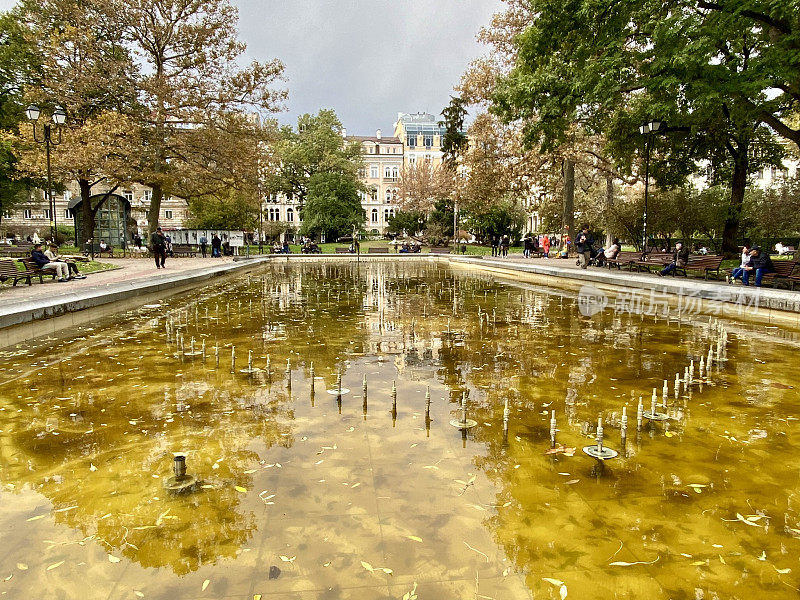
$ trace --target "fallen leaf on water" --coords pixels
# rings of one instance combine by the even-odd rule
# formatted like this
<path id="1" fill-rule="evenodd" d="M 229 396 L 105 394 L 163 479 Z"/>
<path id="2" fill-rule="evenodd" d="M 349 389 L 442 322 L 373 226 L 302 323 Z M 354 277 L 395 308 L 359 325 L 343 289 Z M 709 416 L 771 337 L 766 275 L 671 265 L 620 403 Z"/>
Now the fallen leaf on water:
<path id="1" fill-rule="evenodd" d="M 718 555 L 719 557 L 720 562 L 724 565 L 726 565 L 727 564 L 723 557 L 720 555 Z"/>
<path id="2" fill-rule="evenodd" d="M 65 560 L 64 562 L 63 560 L 58 562 L 50 565 L 46 568 L 46 572 L 57 568 L 64 564 Z"/>
<path id="3" fill-rule="evenodd" d="M 658 561 L 661 557 L 657 557 L 652 561 L 645 561 L 625 562 L 621 561 L 609 563 L 609 566 L 621 566 L 625 567 L 630 566 L 642 564 L 647 565 L 653 564 Z"/>
<path id="4" fill-rule="evenodd" d="M 121 559 L 118 557 L 109 554 L 108 557 L 109 562 L 114 563 L 119 563 Z"/>
<path id="5" fill-rule="evenodd" d="M 93 472 L 97 471 L 97 467 L 90 463 L 90 468 L 88 469 L 92 472 Z"/>
<path id="6" fill-rule="evenodd" d="M 386 574 L 393 575 L 393 570 L 389 568 L 384 568 L 386 567 L 380 569 Z"/>
<path id="7" fill-rule="evenodd" d="M 239 486 L 235 486 L 235 490 L 241 493 L 246 493 L 247 491 L 247 489 L 243 487 Z"/>
<path id="8" fill-rule="evenodd" d="M 208 586 L 210 582 L 209 578 L 208 580 L 207 578 L 203 583 L 201 587 L 201 591 L 205 591 Z"/>
<path id="9" fill-rule="evenodd" d="M 762 561 L 766 561 L 767 557 L 765 551 L 762 551 L 761 555 L 758 558 L 757 556 L 758 560 Z"/>
<path id="10" fill-rule="evenodd" d="M 370 572 L 374 572 L 374 569 L 370 563 L 363 561 L 361 561 L 361 564 L 363 568 Z"/>
<path id="11" fill-rule="evenodd" d="M 777 567 L 774 567 L 776 571 L 780 574 L 786 574 L 791 573 L 791 568 L 778 569 Z"/>
<path id="12" fill-rule="evenodd" d="M 699 560 L 691 563 L 692 566 L 698 566 L 705 565 L 707 561 Z"/>
<path id="13" fill-rule="evenodd" d="M 670 431 L 666 431 L 665 433 L 665 437 L 670 438 L 674 436 L 675 435 L 674 433 Z"/>
<path id="14" fill-rule="evenodd" d="M 254 594 L 253 599 L 254 600 L 261 600 L 262 596 L 261 594 Z"/>
<path id="15" fill-rule="evenodd" d="M 567 588 L 566 585 L 562 585 L 559 590 L 559 592 L 561 600 L 565 600 L 568 594 Z"/>
<path id="16" fill-rule="evenodd" d="M 411 540 L 416 541 L 421 543 L 423 541 L 420 537 L 412 535 L 410 535 L 406 537 Z"/>
<path id="17" fill-rule="evenodd" d="M 565 584 L 564 583 L 564 582 L 560 580 L 552 578 L 544 577 L 543 580 L 555 586 L 559 587 Z"/>
<path id="18" fill-rule="evenodd" d="M 579 482 L 581 480 L 577 479 L 573 479 L 566 482 L 566 485 L 571 485 Z"/>
<path id="19" fill-rule="evenodd" d="M 297 557 L 295 556 L 291 557 L 283 556 L 285 555 L 280 555 L 279 557 L 282 561 L 286 562 L 293 563 L 294 561 Z"/>
<path id="20" fill-rule="evenodd" d="M 37 520 L 41 519 L 45 517 L 45 515 L 39 515 L 27 519 L 28 522 Z"/>
<path id="21" fill-rule="evenodd" d="M 140 591 L 136 590 L 134 590 L 134 593 L 137 597 L 142 598 L 146 595 Z"/>
<path id="22" fill-rule="evenodd" d="M 28 569 L 28 565 L 24 563 L 17 563 L 17 565 L 16 565 L 19 570 L 23 570 L 23 571 Z"/>
<path id="23" fill-rule="evenodd" d="M 330 566 L 331 562 L 332 561 L 328 561 L 321 566 L 326 567 Z"/>

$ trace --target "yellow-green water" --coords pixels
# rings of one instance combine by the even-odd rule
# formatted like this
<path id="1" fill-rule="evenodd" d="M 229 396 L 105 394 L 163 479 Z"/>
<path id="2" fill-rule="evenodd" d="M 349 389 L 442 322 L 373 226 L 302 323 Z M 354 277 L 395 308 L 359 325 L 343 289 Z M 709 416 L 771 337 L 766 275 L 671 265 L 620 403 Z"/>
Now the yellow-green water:
<path id="1" fill-rule="evenodd" d="M 0 594 L 10 598 L 97 599 L 158 598 L 400 598 L 415 589 L 418 598 L 660 598 L 796 598 L 800 585 L 797 442 L 800 371 L 795 334 L 777 329 L 728 323 L 727 361 L 715 367 L 711 382 L 676 400 L 671 395 L 675 373 L 704 356 L 718 335 L 703 319 L 680 323 L 607 310 L 591 318 L 581 316 L 575 297 L 550 289 L 514 286 L 428 264 L 374 264 L 274 266 L 119 316 L 115 321 L 0 354 Z M 641 394 L 648 410 L 650 393 L 669 379 L 671 421 L 636 432 L 636 402 Z M 186 452 L 188 469 L 203 485 L 196 493 L 175 497 L 164 490 L 175 452 Z M 604 417 L 606 444 L 622 453 L 602 468 L 580 450 L 592 442 L 597 416 Z M 467 391 L 470 416 L 479 424 L 465 436 L 451 425 L 462 392 Z M 548 455 L 550 413 L 556 410 L 559 443 L 578 448 L 573 456 Z M 182 334 L 185 352 L 206 342 L 206 358 L 182 356 L 174 339 Z M 619 423 L 622 406 L 628 406 L 629 434 L 624 450 L 620 443 Z M 260 370 L 270 359 L 271 373 L 243 374 L 250 350 Z M 347 393 L 331 396 L 339 370 Z M 503 435 L 503 404 L 511 409 L 508 436 Z M 431 386 L 430 422 L 425 419 L 425 392 Z M 397 411 L 392 415 L 391 382 L 397 386 Z M 366 408 L 361 391 L 364 374 L 368 385 Z M 231 345 L 236 347 L 235 372 L 231 373 Z M 317 377 L 311 392 L 311 362 Z"/>

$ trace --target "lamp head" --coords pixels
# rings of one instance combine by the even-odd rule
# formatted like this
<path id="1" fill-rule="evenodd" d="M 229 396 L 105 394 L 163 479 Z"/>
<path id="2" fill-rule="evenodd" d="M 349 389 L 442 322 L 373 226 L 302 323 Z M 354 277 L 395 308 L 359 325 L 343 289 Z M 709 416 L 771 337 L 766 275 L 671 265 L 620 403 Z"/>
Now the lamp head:
<path id="1" fill-rule="evenodd" d="M 657 120 L 653 120 L 649 123 L 649 127 L 651 132 L 655 132 L 659 131 L 664 128 L 665 125 L 663 121 Z"/>
<path id="2" fill-rule="evenodd" d="M 52 117 L 54 123 L 58 125 L 63 125 L 66 121 L 67 116 L 65 111 L 63 107 L 57 105 L 54 110 Z"/>
<path id="3" fill-rule="evenodd" d="M 650 131 L 650 124 L 648 123 L 644 123 L 646 124 L 641 125 L 639 129 L 641 134 L 648 134 Z"/>
<path id="4" fill-rule="evenodd" d="M 41 111 L 35 104 L 31 104 L 26 110 L 26 115 L 29 120 L 34 121 L 38 120 Z"/>

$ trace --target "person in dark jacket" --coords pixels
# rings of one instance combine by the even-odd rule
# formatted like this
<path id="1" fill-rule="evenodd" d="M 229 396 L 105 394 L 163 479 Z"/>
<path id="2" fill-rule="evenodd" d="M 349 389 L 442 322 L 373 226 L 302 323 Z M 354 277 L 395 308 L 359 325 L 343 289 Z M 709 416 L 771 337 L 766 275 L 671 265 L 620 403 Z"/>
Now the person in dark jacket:
<path id="1" fill-rule="evenodd" d="M 498 248 L 499 244 L 499 240 L 497 236 L 493 235 L 491 237 L 491 256 L 495 257 L 499 255 Z"/>
<path id="2" fill-rule="evenodd" d="M 162 227 L 157 227 L 156 231 L 150 236 L 151 250 L 152 250 L 157 268 L 165 268 L 165 263 L 167 252 L 167 241 L 162 232 Z"/>
<path id="3" fill-rule="evenodd" d="M 31 252 L 31 257 L 38 267 L 43 270 L 53 271 L 57 274 L 59 282 L 67 282 L 70 276 L 68 266 L 65 262 L 56 261 L 52 261 L 42 252 L 42 243 L 35 243 Z"/>
<path id="4" fill-rule="evenodd" d="M 753 246 L 750 252 L 750 263 L 744 267 L 744 271 L 742 275 L 742 284 L 748 287 L 750 274 L 755 270 L 755 286 L 760 288 L 763 275 L 774 271 L 774 266 L 768 254 L 762 250 L 759 246 Z"/>
<path id="5" fill-rule="evenodd" d="M 575 241 L 576 250 L 578 254 L 579 266 L 583 269 L 587 268 L 593 253 L 593 247 L 594 241 L 589 231 L 588 225 L 584 225 L 578 234 Z"/>
<path id="6" fill-rule="evenodd" d="M 222 244 L 221 240 L 215 232 L 212 236 L 211 243 L 212 250 L 211 255 L 213 257 L 221 257 L 221 250 Z"/>
<path id="7" fill-rule="evenodd" d="M 676 244 L 672 262 L 659 272 L 659 276 L 664 276 L 670 273 L 679 267 L 684 268 L 688 262 L 689 256 L 689 248 L 684 246 L 682 242 L 677 242 Z"/>

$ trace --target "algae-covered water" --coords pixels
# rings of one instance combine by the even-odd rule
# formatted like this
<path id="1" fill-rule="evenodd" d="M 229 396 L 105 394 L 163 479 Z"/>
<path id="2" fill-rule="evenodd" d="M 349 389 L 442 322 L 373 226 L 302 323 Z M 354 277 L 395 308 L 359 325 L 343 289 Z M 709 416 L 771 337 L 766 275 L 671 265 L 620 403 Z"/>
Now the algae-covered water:
<path id="1" fill-rule="evenodd" d="M 800 584 L 800 509 L 798 466 L 798 347 L 793 333 L 769 327 L 712 322 L 703 317 L 671 319 L 611 310 L 583 317 L 574 294 L 504 282 L 436 265 L 405 263 L 275 265 L 152 304 L 60 339 L 46 340 L 0 353 L 0 594 L 8 598 L 88 599 L 279 598 L 284 599 L 650 598 L 796 598 Z M 673 379 L 695 359 L 695 368 L 722 336 L 728 338 L 707 382 L 673 396 Z M 636 428 L 638 396 L 649 410 L 651 390 L 669 380 L 668 421 Z M 177 496 L 164 489 L 176 453 L 186 455 L 187 471 L 198 481 L 193 492 Z M 597 416 L 603 416 L 606 445 L 621 453 L 603 466 L 581 450 L 594 442 Z M 474 428 L 463 432 L 451 425 L 464 391 Z M 551 410 L 557 418 L 557 453 L 549 453 Z M 622 406 L 628 410 L 628 441 L 620 443 Z M 504 435 L 503 414 L 507 399 L 509 422 Z M 251 351 L 254 373 L 245 373 Z M 343 394 L 335 393 L 340 372 Z"/>

